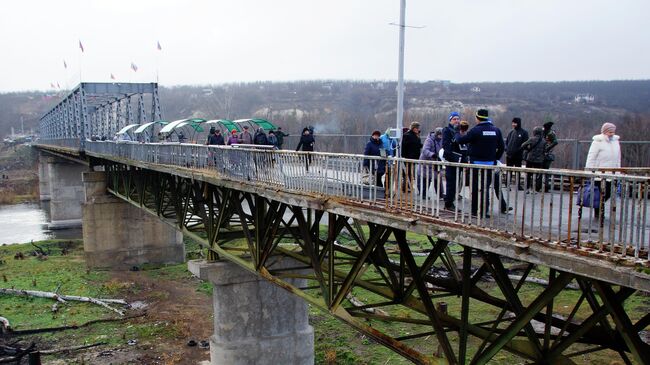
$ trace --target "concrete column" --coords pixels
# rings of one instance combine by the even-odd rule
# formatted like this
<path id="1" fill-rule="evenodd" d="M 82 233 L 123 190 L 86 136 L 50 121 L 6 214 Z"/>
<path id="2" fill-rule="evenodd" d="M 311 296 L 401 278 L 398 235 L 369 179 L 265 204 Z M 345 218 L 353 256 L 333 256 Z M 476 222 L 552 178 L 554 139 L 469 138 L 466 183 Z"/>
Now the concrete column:
<path id="1" fill-rule="evenodd" d="M 50 180 L 48 162 L 48 157 L 42 153 L 40 153 L 39 156 L 38 175 L 39 173 L 39 187 L 40 201 L 49 201 L 51 197 L 50 194 Z"/>
<path id="2" fill-rule="evenodd" d="M 234 364 L 274 365 L 279 364 L 314 364 L 314 338 L 313 329 L 308 322 L 308 308 L 305 301 L 274 284 L 232 263 L 225 261 L 209 263 L 203 260 L 195 260 L 188 263 L 188 267 L 191 272 L 202 279 L 210 281 L 213 285 L 214 332 L 210 339 L 211 365 Z M 298 287 L 307 285 L 305 279 L 288 279 L 291 284 Z M 290 263 L 288 259 L 273 267 L 279 268 Z"/>
<path id="3" fill-rule="evenodd" d="M 54 157 L 48 158 L 48 170 L 50 190 L 50 217 L 51 221 L 48 226 L 51 229 L 61 229 L 79 227 L 81 226 L 82 210 L 81 206 L 84 200 L 84 194 L 81 173 L 88 170 L 87 166 L 63 159 Z"/>
<path id="4" fill-rule="evenodd" d="M 82 229 L 84 244 L 84 253 L 86 262 L 89 267 L 102 268 L 126 269 L 146 263 L 160 264 L 165 263 L 180 263 L 185 261 L 185 249 L 181 232 L 148 213 L 106 192 L 106 174 L 102 171 L 84 172 L 83 177 L 85 192 L 85 202 L 83 206 L 83 224 Z"/>

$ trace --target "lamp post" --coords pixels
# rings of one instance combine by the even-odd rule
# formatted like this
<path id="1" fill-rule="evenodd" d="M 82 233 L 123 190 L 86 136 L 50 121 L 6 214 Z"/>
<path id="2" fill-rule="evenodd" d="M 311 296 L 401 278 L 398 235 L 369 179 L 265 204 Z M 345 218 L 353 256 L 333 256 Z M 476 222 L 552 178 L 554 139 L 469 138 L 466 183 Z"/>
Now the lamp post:
<path id="1" fill-rule="evenodd" d="M 406 0 L 400 0 L 400 19 L 399 26 L 399 45 L 398 68 L 397 102 L 396 131 L 396 138 L 401 139 L 404 109 L 403 111 L 404 83 L 404 52 L 405 30 L 405 10 Z"/>

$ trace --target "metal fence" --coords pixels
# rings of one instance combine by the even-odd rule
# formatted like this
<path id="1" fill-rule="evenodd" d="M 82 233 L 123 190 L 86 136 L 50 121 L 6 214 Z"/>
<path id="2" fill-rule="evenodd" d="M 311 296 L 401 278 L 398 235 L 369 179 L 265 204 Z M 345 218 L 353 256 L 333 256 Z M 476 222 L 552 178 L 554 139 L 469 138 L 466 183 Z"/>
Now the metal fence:
<path id="1" fill-rule="evenodd" d="M 493 166 L 486 166 L 363 156 L 363 155 L 262 150 L 185 144 L 155 144 L 100 142 L 86 142 L 86 151 L 92 155 L 121 157 L 125 159 L 197 169 L 213 170 L 219 177 L 244 182 L 255 182 L 285 190 L 345 199 L 373 208 L 421 215 L 508 235 L 515 239 L 530 240 L 567 250 L 581 250 L 583 254 L 603 255 L 647 264 L 650 229 L 648 210 L 650 178 L 614 172 L 591 172 L 553 169 L 548 170 Z M 443 199 L 451 187 L 457 190 L 447 199 L 455 204 L 446 207 Z M 378 176 L 378 171 L 385 170 L 386 174 Z"/>
<path id="2" fill-rule="evenodd" d="M 557 159 L 553 163 L 553 168 L 570 169 L 583 169 L 591 141 L 574 139 L 560 139 L 553 151 Z M 315 150 L 322 152 L 356 154 L 363 153 L 364 148 L 370 137 L 371 136 L 365 135 L 323 134 L 316 134 Z M 623 166 L 636 167 L 645 166 L 650 168 L 650 141 L 620 141 L 623 161 Z M 295 149 L 301 136 L 291 135 L 285 138 L 285 142 L 283 148 L 290 150 Z"/>

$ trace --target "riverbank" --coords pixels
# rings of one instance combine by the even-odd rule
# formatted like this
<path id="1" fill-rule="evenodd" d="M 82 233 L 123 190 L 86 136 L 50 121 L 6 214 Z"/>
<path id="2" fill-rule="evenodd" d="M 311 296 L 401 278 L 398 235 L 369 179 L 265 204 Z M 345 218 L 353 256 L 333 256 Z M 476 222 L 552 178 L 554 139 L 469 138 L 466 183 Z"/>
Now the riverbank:
<path id="1" fill-rule="evenodd" d="M 0 204 L 16 204 L 24 202 L 37 202 L 39 198 L 38 181 L 38 154 L 34 149 L 27 145 L 20 145 L 12 146 L 0 145 Z"/>

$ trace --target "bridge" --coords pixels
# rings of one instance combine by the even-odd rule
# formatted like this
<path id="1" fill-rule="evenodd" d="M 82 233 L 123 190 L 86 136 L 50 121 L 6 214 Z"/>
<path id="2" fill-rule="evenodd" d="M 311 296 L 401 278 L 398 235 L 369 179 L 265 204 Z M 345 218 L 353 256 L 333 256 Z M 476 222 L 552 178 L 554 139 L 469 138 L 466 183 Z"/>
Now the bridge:
<path id="1" fill-rule="evenodd" d="M 145 143 L 95 140 L 95 131 L 110 135 L 131 122 L 128 111 L 137 100 L 143 124 L 146 104 L 155 118 L 160 118 L 156 84 L 83 84 L 41 119 L 41 139 L 36 145 L 42 155 L 40 170 L 42 198 L 51 200 L 53 223 L 64 225 L 83 219 L 84 251 L 91 267 L 128 267 L 147 262 L 179 262 L 184 260 L 181 233 L 201 243 L 208 250 L 207 260 L 188 262 L 189 270 L 214 285 L 214 334 L 211 338 L 211 363 L 313 363 L 313 330 L 307 322 L 307 302 L 416 363 L 486 364 L 504 350 L 530 364 L 572 364 L 583 354 L 607 349 L 627 363 L 650 364 L 650 348 L 640 335 L 650 324 L 650 314 L 632 320 L 625 311 L 626 302 L 637 291 L 650 292 L 648 169 L 632 168 L 615 171 L 543 170 L 500 166 L 484 166 L 330 153 L 277 151 L 242 145 L 236 147 L 173 143 Z M 612 182 L 612 199 L 600 199 L 601 217 L 575 201 L 600 181 Z M 457 190 L 460 194 L 454 210 L 445 210 L 441 200 L 446 169 L 457 168 Z M 543 289 L 527 300 L 520 291 L 532 271 L 548 276 Z M 554 298 L 569 287 L 581 293 L 561 310 Z M 375 185 L 374 167 L 383 159 L 389 168 L 381 187 Z M 491 307 L 490 319 L 472 319 L 478 305 Z M 399 334 L 393 323 L 407 323 L 419 329 L 417 333 Z M 472 215 L 471 196 L 479 197 L 478 212 Z M 426 237 L 426 245 L 413 242 L 413 233 Z M 486 279 L 498 290 L 486 290 Z M 364 159 L 369 159 L 370 170 L 363 169 Z M 97 101 L 91 110 L 89 100 Z"/>

